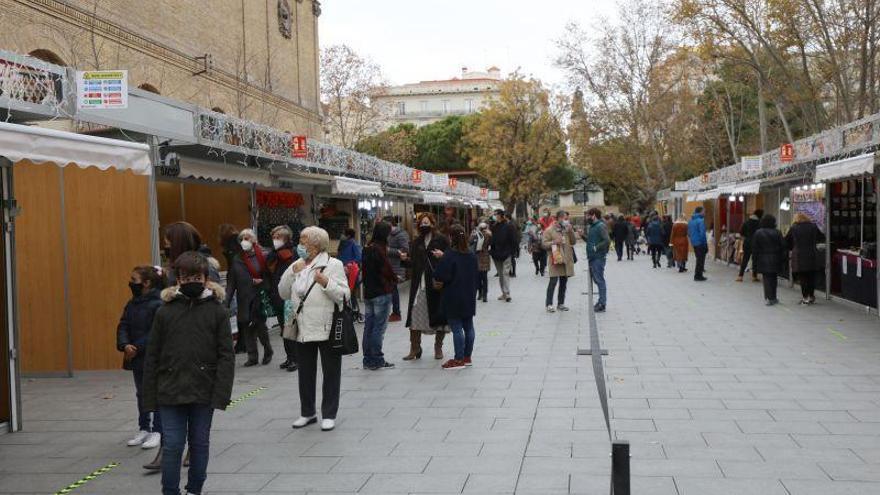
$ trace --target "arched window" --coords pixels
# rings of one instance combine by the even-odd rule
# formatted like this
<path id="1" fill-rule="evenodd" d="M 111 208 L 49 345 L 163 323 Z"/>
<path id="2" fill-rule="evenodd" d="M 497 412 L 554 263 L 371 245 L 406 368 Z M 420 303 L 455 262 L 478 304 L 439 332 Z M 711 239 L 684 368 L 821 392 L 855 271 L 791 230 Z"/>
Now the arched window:
<path id="1" fill-rule="evenodd" d="M 143 83 L 138 86 L 139 89 L 152 93 L 159 95 L 161 94 L 159 90 L 153 85 L 149 83 Z"/>
<path id="2" fill-rule="evenodd" d="M 37 49 L 30 52 L 29 55 L 42 61 L 57 65 L 64 66 L 66 65 L 62 58 L 55 53 L 49 50 L 45 49 Z"/>

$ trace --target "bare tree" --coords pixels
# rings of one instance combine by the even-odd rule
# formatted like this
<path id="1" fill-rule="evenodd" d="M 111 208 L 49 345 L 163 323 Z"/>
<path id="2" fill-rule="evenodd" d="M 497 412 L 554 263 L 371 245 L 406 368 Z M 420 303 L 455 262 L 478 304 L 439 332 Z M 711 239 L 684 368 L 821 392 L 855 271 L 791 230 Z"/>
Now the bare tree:
<path id="1" fill-rule="evenodd" d="M 335 45 L 323 49 L 321 55 L 321 99 L 325 107 L 325 117 L 332 139 L 341 146 L 351 148 L 361 139 L 376 131 L 381 110 L 371 103 L 371 97 L 385 88 L 386 84 L 378 65 L 356 53 L 353 49 L 346 45 Z"/>

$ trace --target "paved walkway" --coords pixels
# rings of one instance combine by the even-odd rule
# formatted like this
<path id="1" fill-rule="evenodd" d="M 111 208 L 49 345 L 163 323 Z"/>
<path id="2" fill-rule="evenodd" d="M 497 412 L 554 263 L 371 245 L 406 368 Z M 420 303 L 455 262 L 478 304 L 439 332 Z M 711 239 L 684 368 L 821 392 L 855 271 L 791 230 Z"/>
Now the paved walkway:
<path id="1" fill-rule="evenodd" d="M 611 294 L 608 313 L 599 316 L 603 344 L 611 350 L 606 365 L 615 434 L 631 442 L 634 495 L 778 494 L 880 494 L 880 321 L 830 302 L 807 308 L 795 306 L 796 292 L 781 289 L 783 305 L 764 308 L 758 284 L 732 282 L 732 273 L 720 266 L 710 266 L 708 283 L 698 284 L 670 270 L 652 270 L 644 257 L 634 262 L 608 263 Z M 573 312 L 548 315 L 543 310 L 544 279 L 533 277 L 525 266 L 513 286 L 514 303 L 481 302 L 473 369 L 444 372 L 433 358 L 407 364 L 399 360 L 409 346 L 403 325 L 390 326 L 385 347 L 398 369 L 378 372 L 361 371 L 358 357 L 344 359 L 343 395 L 337 430 L 324 434 L 316 428 L 294 431 L 289 426 L 299 412 L 295 376 L 272 367 L 237 368 L 234 397 L 266 387 L 229 411 L 215 416 L 207 493 L 427 493 L 608 494 L 608 436 L 601 413 L 589 358 L 575 356 L 576 347 L 589 343 L 583 325 L 584 263 L 568 288 Z M 75 378 L 28 380 L 24 384 L 26 432 L 0 436 L 0 493 L 53 493 L 113 461 L 120 465 L 71 493 L 158 494 L 159 476 L 144 474 L 140 466 L 155 453 L 123 446 L 136 426 L 131 376 L 121 372 L 81 373 Z"/>

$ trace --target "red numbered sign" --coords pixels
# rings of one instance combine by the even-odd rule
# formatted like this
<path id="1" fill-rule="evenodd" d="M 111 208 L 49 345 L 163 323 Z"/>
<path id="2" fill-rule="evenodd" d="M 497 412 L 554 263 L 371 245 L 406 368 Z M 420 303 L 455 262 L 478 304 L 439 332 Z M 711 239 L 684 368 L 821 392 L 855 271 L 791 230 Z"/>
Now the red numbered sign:
<path id="1" fill-rule="evenodd" d="M 448 184 L 451 189 L 456 189 L 457 187 L 458 179 L 453 177 L 450 177 L 448 180 Z"/>
<path id="2" fill-rule="evenodd" d="M 794 147 L 791 143 L 786 143 L 781 146 L 780 151 L 780 158 L 781 162 L 792 162 L 794 158 Z"/>
<path id="3" fill-rule="evenodd" d="M 412 182 L 415 184 L 420 184 L 422 181 L 422 172 L 421 170 L 413 169 L 412 174 Z"/>
<path id="4" fill-rule="evenodd" d="M 292 157 L 297 158 L 307 158 L 307 136 L 291 136 L 291 153 Z"/>

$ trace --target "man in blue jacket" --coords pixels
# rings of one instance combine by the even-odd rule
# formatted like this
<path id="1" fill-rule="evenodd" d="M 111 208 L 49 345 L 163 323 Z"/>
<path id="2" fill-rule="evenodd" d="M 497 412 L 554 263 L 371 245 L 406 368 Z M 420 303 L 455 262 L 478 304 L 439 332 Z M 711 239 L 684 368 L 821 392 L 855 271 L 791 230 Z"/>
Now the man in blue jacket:
<path id="1" fill-rule="evenodd" d="M 706 256 L 708 252 L 708 244 L 704 219 L 703 207 L 697 207 L 688 225 L 688 236 L 695 253 L 696 263 L 694 278 L 695 281 L 703 281 L 708 280 L 703 276 Z"/>
<path id="2" fill-rule="evenodd" d="M 588 230 L 586 234 L 587 248 L 587 256 L 592 278 L 598 286 L 599 296 L 598 302 L 594 306 L 595 312 L 604 312 L 606 308 L 607 296 L 607 290 L 604 272 L 607 254 L 610 246 L 610 240 L 607 228 L 605 224 L 602 220 L 602 215 L 600 210 L 596 208 L 592 208 L 587 212 Z"/>

